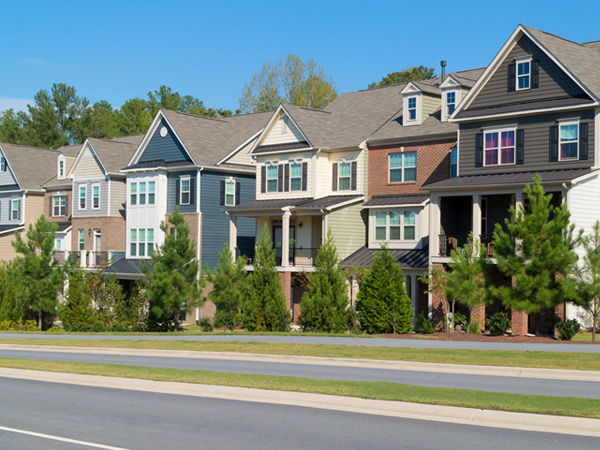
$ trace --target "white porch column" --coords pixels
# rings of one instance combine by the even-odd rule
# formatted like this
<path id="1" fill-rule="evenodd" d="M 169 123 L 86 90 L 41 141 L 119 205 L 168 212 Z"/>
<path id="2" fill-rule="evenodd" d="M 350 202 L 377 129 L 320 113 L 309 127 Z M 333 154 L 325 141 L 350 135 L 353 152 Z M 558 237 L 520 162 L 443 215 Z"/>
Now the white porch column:
<path id="1" fill-rule="evenodd" d="M 88 254 L 87 256 L 87 251 L 83 250 L 80 253 L 80 267 L 87 267 L 87 260 Z"/>
<path id="2" fill-rule="evenodd" d="M 517 213 L 518 213 L 523 203 L 523 193 L 522 191 L 518 191 L 515 195 L 515 204 L 514 206 Z"/>
<path id="3" fill-rule="evenodd" d="M 439 256 L 439 238 L 441 225 L 440 223 L 441 219 L 440 210 L 440 198 L 436 195 L 431 194 L 430 198 L 430 202 L 429 207 L 430 208 L 429 239 L 430 256 Z"/>
<path id="4" fill-rule="evenodd" d="M 236 257 L 237 237 L 237 216 L 229 216 L 230 221 L 229 240 L 229 245 L 233 260 L 235 261 Z"/>
<path id="5" fill-rule="evenodd" d="M 475 255 L 479 253 L 482 232 L 486 232 L 481 227 L 481 208 L 480 197 L 478 194 L 472 195 L 472 222 L 473 242 Z"/>
<path id="6" fill-rule="evenodd" d="M 282 234 L 281 253 L 282 257 L 281 266 L 285 267 L 289 266 L 289 249 L 290 245 L 289 238 L 290 240 L 289 233 L 290 218 L 291 214 L 290 211 L 285 211 L 282 217 Z"/>
<path id="7" fill-rule="evenodd" d="M 326 214 L 322 214 L 321 219 L 322 217 L 322 229 L 321 244 L 325 243 L 326 239 L 327 239 L 328 229 L 328 215 Z"/>

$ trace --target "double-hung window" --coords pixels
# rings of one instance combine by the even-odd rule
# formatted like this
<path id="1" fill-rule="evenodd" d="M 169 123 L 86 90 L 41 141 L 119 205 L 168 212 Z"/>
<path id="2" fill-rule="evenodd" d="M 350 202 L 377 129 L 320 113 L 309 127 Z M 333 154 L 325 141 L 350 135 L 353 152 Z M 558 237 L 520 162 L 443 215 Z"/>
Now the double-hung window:
<path id="1" fill-rule="evenodd" d="M 100 186 L 99 184 L 96 184 L 92 185 L 92 208 L 95 209 L 99 209 L 100 207 Z"/>
<path id="2" fill-rule="evenodd" d="M 133 228 L 131 229 L 130 230 L 130 256 L 137 256 L 137 229 Z"/>
<path id="3" fill-rule="evenodd" d="M 65 177 L 65 162 L 63 159 L 59 159 L 58 164 L 58 179 L 64 179 Z"/>
<path id="4" fill-rule="evenodd" d="M 389 166 L 390 170 L 389 179 L 390 183 L 399 182 L 411 182 L 416 181 L 416 169 L 417 159 L 416 152 L 410 152 L 408 153 L 397 153 L 389 155 Z"/>
<path id="5" fill-rule="evenodd" d="M 139 182 L 139 187 L 138 185 L 139 190 L 138 195 L 138 200 L 139 205 L 145 205 L 146 203 L 146 182 Z"/>
<path id="6" fill-rule="evenodd" d="M 416 238 L 416 213 L 413 211 L 390 211 L 386 212 L 375 212 L 375 240 L 380 241 L 414 241 Z"/>
<path id="7" fill-rule="evenodd" d="M 82 185 L 80 185 L 79 190 L 79 209 L 86 209 L 87 188 L 87 187 L 88 186 Z"/>
<path id="8" fill-rule="evenodd" d="M 235 204 L 235 193 L 236 181 L 232 179 L 230 179 L 225 181 L 225 206 L 234 206 Z"/>
<path id="9" fill-rule="evenodd" d="M 139 230 L 138 228 L 138 237 L 137 235 L 138 241 L 138 255 L 141 256 L 145 256 L 146 254 L 145 243 L 146 245 L 146 231 L 144 228 L 140 228 Z"/>
<path id="10" fill-rule="evenodd" d="M 298 191 L 302 190 L 302 165 L 299 163 L 293 163 L 290 167 L 290 191 Z"/>
<path id="11" fill-rule="evenodd" d="M 408 121 L 412 121 L 416 120 L 417 116 L 417 98 L 415 97 L 409 97 L 408 100 Z"/>
<path id="12" fill-rule="evenodd" d="M 190 192 L 191 184 L 190 177 L 186 177 L 184 178 L 180 178 L 180 204 L 183 205 L 189 205 L 190 203 Z"/>
<path id="13" fill-rule="evenodd" d="M 516 89 L 521 90 L 530 89 L 531 67 L 531 62 L 530 58 L 525 60 L 516 60 Z"/>
<path id="14" fill-rule="evenodd" d="M 456 105 L 456 92 L 452 91 L 453 92 L 447 92 L 446 96 L 446 100 L 447 116 L 449 116 L 455 111 Z"/>
<path id="15" fill-rule="evenodd" d="M 457 177 L 458 161 L 457 149 L 456 147 L 451 149 L 450 162 L 450 178 Z"/>
<path id="16" fill-rule="evenodd" d="M 376 240 L 380 240 L 382 241 L 386 240 L 387 236 L 387 212 L 376 212 L 375 217 L 376 222 L 375 223 L 375 230 Z"/>
<path id="17" fill-rule="evenodd" d="M 55 251 L 62 251 L 62 238 L 60 238 L 56 237 L 54 247 Z"/>
<path id="18" fill-rule="evenodd" d="M 560 160 L 571 160 L 579 158 L 578 146 L 579 124 L 576 122 L 564 122 L 559 124 L 559 136 Z"/>
<path id="19" fill-rule="evenodd" d="M 78 232 L 78 249 L 79 251 L 83 251 L 84 249 L 85 237 L 85 233 L 84 229 L 79 229 Z"/>
<path id="20" fill-rule="evenodd" d="M 148 205 L 154 205 L 155 203 L 155 186 L 156 182 L 154 181 L 149 181 L 148 184 Z"/>
<path id="21" fill-rule="evenodd" d="M 510 130 L 502 130 L 486 131 L 484 137 L 484 166 L 515 164 L 515 129 Z"/>
<path id="22" fill-rule="evenodd" d="M 148 228 L 147 230 L 146 237 L 147 247 L 147 256 L 151 256 L 154 246 L 154 229 L 152 228 Z"/>
<path id="23" fill-rule="evenodd" d="M 19 218 L 19 200 L 17 199 L 11 199 L 11 220 L 18 220 Z"/>
<path id="24" fill-rule="evenodd" d="M 338 184 L 339 190 L 350 190 L 351 186 L 351 164 L 348 162 L 340 162 L 338 170 Z"/>
<path id="25" fill-rule="evenodd" d="M 53 207 L 53 216 L 57 217 L 58 216 L 66 216 L 66 195 L 58 195 L 52 197 Z"/>
<path id="26" fill-rule="evenodd" d="M 416 215 L 414 211 L 405 211 L 403 214 L 403 230 L 404 240 L 415 240 L 415 233 Z"/>
<path id="27" fill-rule="evenodd" d="M 137 182 L 131 182 L 130 185 L 130 206 L 134 206 L 137 205 Z"/>
<path id="28" fill-rule="evenodd" d="M 278 188 L 278 167 L 275 165 L 269 165 L 266 170 L 267 186 L 267 192 L 277 192 Z"/>

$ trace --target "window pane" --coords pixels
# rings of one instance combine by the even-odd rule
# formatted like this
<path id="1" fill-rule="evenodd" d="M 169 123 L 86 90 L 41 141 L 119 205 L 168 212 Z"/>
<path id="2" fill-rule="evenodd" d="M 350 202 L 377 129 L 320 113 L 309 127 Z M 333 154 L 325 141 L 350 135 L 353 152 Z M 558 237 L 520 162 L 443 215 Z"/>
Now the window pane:
<path id="1" fill-rule="evenodd" d="M 450 115 L 455 111 L 455 104 L 453 103 L 447 105 L 447 114 Z"/>
<path id="2" fill-rule="evenodd" d="M 393 226 L 395 227 L 390 227 L 390 240 L 400 240 L 400 227 L 398 226 Z"/>
<path id="3" fill-rule="evenodd" d="M 130 204 L 133 205 L 137 205 L 137 183 L 131 183 L 130 186 Z"/>
<path id="4" fill-rule="evenodd" d="M 408 168 L 410 169 L 405 169 L 404 176 L 405 174 L 405 182 L 414 181 L 416 181 L 416 168 Z"/>
<path id="5" fill-rule="evenodd" d="M 390 219 L 390 225 L 400 225 L 401 223 L 401 216 L 399 212 L 395 212 L 393 211 L 389 213 Z"/>
<path id="6" fill-rule="evenodd" d="M 292 164 L 291 167 L 291 172 L 290 170 L 291 177 L 302 177 L 301 164 Z"/>
<path id="7" fill-rule="evenodd" d="M 414 240 L 415 238 L 415 227 L 413 226 L 405 226 L 404 229 L 404 239 L 407 240 Z"/>
<path id="8" fill-rule="evenodd" d="M 350 178 L 348 177 L 346 178 L 340 178 L 339 183 L 339 190 L 350 190 Z"/>
<path id="9" fill-rule="evenodd" d="M 529 74 L 529 62 L 523 62 L 518 64 L 518 74 L 520 75 Z"/>
<path id="10" fill-rule="evenodd" d="M 277 166 L 268 166 L 267 169 L 267 178 L 270 179 L 276 179 L 277 177 Z"/>
<path id="11" fill-rule="evenodd" d="M 525 89 L 529 88 L 529 77 L 527 74 L 526 76 L 520 77 L 519 78 L 519 89 Z"/>
<path id="12" fill-rule="evenodd" d="M 402 169 L 392 169 L 394 170 L 390 170 L 390 182 L 402 182 Z"/>
<path id="13" fill-rule="evenodd" d="M 291 190 L 294 191 L 298 191 L 302 189 L 301 182 L 301 178 L 292 178 L 291 181 Z"/>
<path id="14" fill-rule="evenodd" d="M 455 103 L 455 92 L 451 92 L 447 93 L 447 102 L 448 104 Z"/>
<path id="15" fill-rule="evenodd" d="M 561 159 L 571 159 L 575 158 L 576 159 L 578 157 L 577 152 L 577 143 L 570 143 L 568 144 L 561 144 Z"/>
<path id="16" fill-rule="evenodd" d="M 235 200 L 235 196 L 231 194 L 226 194 L 225 201 L 225 206 L 234 206 Z"/>
<path id="17" fill-rule="evenodd" d="M 392 168 L 397 168 L 402 167 L 402 154 L 390 154 L 389 157 L 389 167 Z"/>
<path id="18" fill-rule="evenodd" d="M 514 131 L 507 131 L 501 133 L 501 146 L 504 147 L 514 146 Z"/>
<path id="19" fill-rule="evenodd" d="M 409 153 L 405 153 L 404 156 L 404 167 L 416 167 L 416 152 L 413 152 Z"/>
<path id="20" fill-rule="evenodd" d="M 151 205 L 155 204 L 155 194 L 153 193 L 149 193 L 148 196 L 148 204 Z"/>
<path id="21" fill-rule="evenodd" d="M 416 98 L 414 97 L 412 97 L 408 99 L 408 104 L 409 108 L 415 108 L 416 106 Z"/>
<path id="22" fill-rule="evenodd" d="M 235 182 L 231 181 L 227 181 L 226 184 L 226 193 L 228 194 L 232 194 L 232 196 L 235 192 Z"/>
<path id="23" fill-rule="evenodd" d="M 386 213 L 384 212 L 377 212 L 376 215 L 376 225 L 379 226 L 385 226 L 386 224 Z"/>
<path id="24" fill-rule="evenodd" d="M 386 228 L 384 227 L 376 227 L 376 240 L 385 240 L 386 238 Z"/>
<path id="25" fill-rule="evenodd" d="M 339 166 L 339 176 L 342 177 L 349 177 L 350 175 L 350 163 L 341 163 Z"/>
<path id="26" fill-rule="evenodd" d="M 513 164 L 514 162 L 514 147 L 512 148 L 504 149 L 504 147 L 501 151 L 501 164 Z"/>
<path id="27" fill-rule="evenodd" d="M 189 192 L 190 188 L 190 179 L 182 179 L 181 182 L 181 191 L 184 192 Z M 140 193 L 141 191 L 141 184 L 140 186 Z"/>
<path id="28" fill-rule="evenodd" d="M 416 109 L 409 109 L 409 120 L 415 120 L 416 118 Z"/>
<path id="29" fill-rule="evenodd" d="M 154 230 L 153 228 L 149 228 L 148 230 L 147 228 L 147 242 L 154 242 Z"/>
<path id="30" fill-rule="evenodd" d="M 498 133 L 487 133 L 485 136 L 485 148 L 488 149 L 497 148 L 498 146 Z"/>
<path id="31" fill-rule="evenodd" d="M 560 137 L 561 141 L 572 141 L 577 140 L 578 129 L 578 125 L 574 124 L 570 124 L 572 125 L 561 125 L 560 130 Z"/>
<path id="32" fill-rule="evenodd" d="M 267 185 L 267 191 L 270 192 L 276 192 L 277 190 L 277 179 L 273 179 L 275 180 L 268 180 Z"/>
<path id="33" fill-rule="evenodd" d="M 137 192 L 137 183 L 131 183 L 130 186 L 130 194 L 136 194 Z"/>
<path id="34" fill-rule="evenodd" d="M 496 165 L 498 162 L 498 151 L 499 150 L 496 149 L 492 150 L 486 150 L 485 153 L 485 164 L 488 165 Z"/>
<path id="35" fill-rule="evenodd" d="M 452 150 L 451 148 L 451 164 L 457 164 L 457 148 L 453 148 Z"/>
<path id="36" fill-rule="evenodd" d="M 150 193 L 154 193 L 155 191 L 155 181 L 149 181 L 148 184 L 148 192 Z"/>
<path id="37" fill-rule="evenodd" d="M 404 224 L 407 225 L 414 225 L 415 223 L 415 213 L 412 211 L 405 211 L 404 214 Z"/>

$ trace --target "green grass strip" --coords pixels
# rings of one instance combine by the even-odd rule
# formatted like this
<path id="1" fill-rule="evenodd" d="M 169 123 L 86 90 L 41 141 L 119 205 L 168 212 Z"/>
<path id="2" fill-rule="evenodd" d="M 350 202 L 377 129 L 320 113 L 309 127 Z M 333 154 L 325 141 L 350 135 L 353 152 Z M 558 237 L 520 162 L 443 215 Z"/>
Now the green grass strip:
<path id="1" fill-rule="evenodd" d="M 314 344 L 293 344 L 285 343 L 198 341 L 112 340 L 16 339 L 0 339 L 0 344 L 61 346 L 97 348 L 117 348 L 171 350 L 248 353 L 276 355 L 306 356 L 401 361 L 409 361 L 450 364 L 475 365 L 577 370 L 592 371 L 600 371 L 600 353 L 536 352 L 522 351 L 425 349 Z"/>
<path id="2" fill-rule="evenodd" d="M 329 380 L 318 380 L 302 378 L 246 374 L 225 373 L 206 371 L 182 370 L 163 368 L 153 368 L 108 364 L 82 363 L 0 358 L 0 367 L 44 371 L 131 378 L 150 380 L 252 388 L 322 394 L 380 400 L 399 401 L 505 411 L 593 418 L 600 418 L 600 400 L 500 393 L 459 389 L 426 387 L 384 382 L 364 382 Z"/>

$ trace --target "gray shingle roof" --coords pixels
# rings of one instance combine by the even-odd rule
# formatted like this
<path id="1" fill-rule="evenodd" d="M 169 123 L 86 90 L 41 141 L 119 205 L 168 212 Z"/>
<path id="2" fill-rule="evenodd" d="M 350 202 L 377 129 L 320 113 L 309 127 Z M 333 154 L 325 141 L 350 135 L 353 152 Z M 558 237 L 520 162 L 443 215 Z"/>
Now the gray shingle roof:
<path id="1" fill-rule="evenodd" d="M 89 141 L 101 162 L 109 173 L 119 173 L 119 170 L 126 165 L 133 156 L 139 145 L 144 135 L 136 135 L 134 136 L 127 136 L 115 138 L 111 140 L 106 140 L 94 138 L 90 138 Z"/>
<path id="2" fill-rule="evenodd" d="M 40 190 L 45 182 L 56 175 L 57 167 L 57 159 L 60 154 L 58 150 L 45 149 L 5 143 L 0 143 L 0 146 L 3 150 L 7 158 L 9 166 L 15 175 L 22 189 L 31 189 Z"/>
<path id="3" fill-rule="evenodd" d="M 360 195 L 333 195 L 312 200 L 300 203 L 295 205 L 293 209 L 314 209 L 331 208 L 341 204 L 355 200 L 361 199 L 364 196 Z"/>
<path id="4" fill-rule="evenodd" d="M 411 249 L 412 250 L 403 249 L 388 249 L 388 250 L 397 263 L 403 268 L 428 268 L 428 257 L 429 251 L 427 246 L 423 249 L 419 250 Z M 370 249 L 364 246 L 342 261 L 342 265 L 345 267 L 350 267 L 354 265 L 361 267 L 370 267 L 374 261 L 375 255 L 381 252 L 381 249 Z"/>
<path id="5" fill-rule="evenodd" d="M 105 273 L 110 274 L 117 275 L 121 274 L 137 276 L 142 277 L 143 275 L 141 269 L 142 261 L 146 260 L 134 259 L 128 259 L 124 258 L 115 262 L 105 269 Z M 145 263 L 148 264 L 148 262 Z"/>
<path id="6" fill-rule="evenodd" d="M 336 206 L 353 200 L 357 200 L 363 197 L 362 195 L 334 195 L 317 199 L 309 198 L 285 199 L 257 200 L 241 204 L 233 207 L 227 208 L 228 211 L 244 211 L 267 210 L 279 210 L 286 207 L 290 207 L 297 210 L 331 208 Z"/>
<path id="7" fill-rule="evenodd" d="M 429 193 L 424 193 L 422 194 L 414 194 L 392 195 L 376 195 L 364 203 L 364 207 L 379 206 L 392 206 L 399 205 L 416 204 L 420 204 L 424 202 L 429 199 Z"/>

